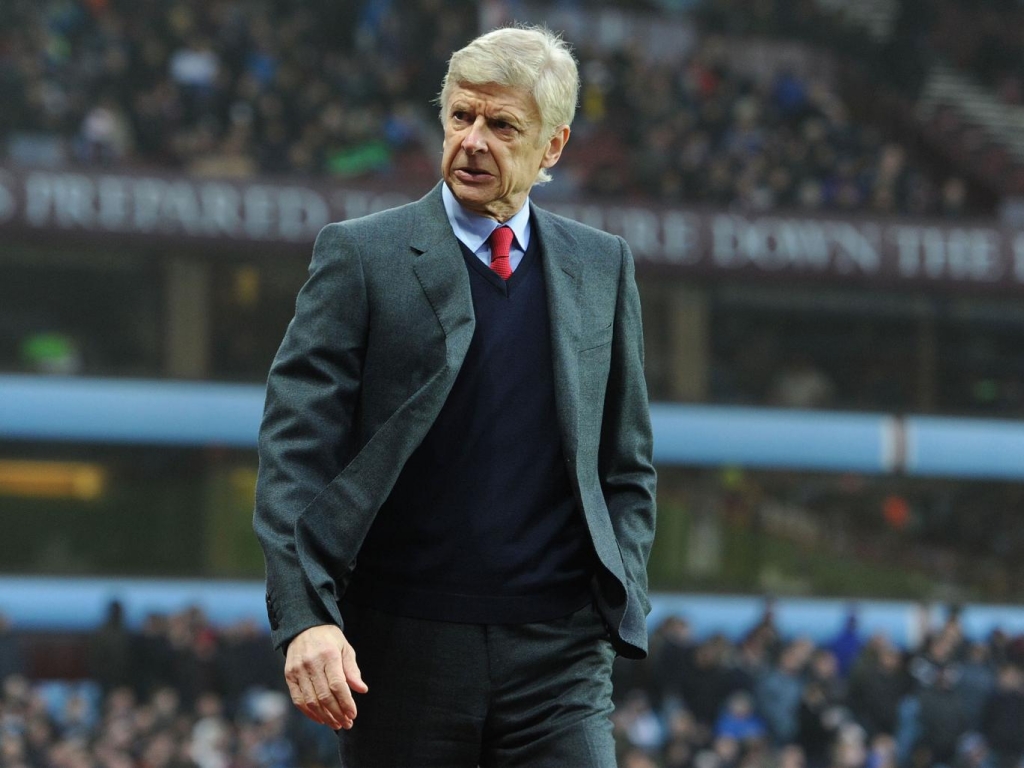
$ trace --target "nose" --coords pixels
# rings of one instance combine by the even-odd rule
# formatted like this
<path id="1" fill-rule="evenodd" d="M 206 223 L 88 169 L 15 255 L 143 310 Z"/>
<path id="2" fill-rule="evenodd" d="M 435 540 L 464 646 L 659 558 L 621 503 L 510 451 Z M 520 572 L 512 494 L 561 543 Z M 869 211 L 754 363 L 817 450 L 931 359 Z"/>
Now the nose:
<path id="1" fill-rule="evenodd" d="M 477 154 L 475 153 L 486 151 L 487 146 L 484 134 L 485 126 L 485 121 L 483 116 L 478 116 L 467 132 L 462 142 L 463 149 L 469 154 Z"/>

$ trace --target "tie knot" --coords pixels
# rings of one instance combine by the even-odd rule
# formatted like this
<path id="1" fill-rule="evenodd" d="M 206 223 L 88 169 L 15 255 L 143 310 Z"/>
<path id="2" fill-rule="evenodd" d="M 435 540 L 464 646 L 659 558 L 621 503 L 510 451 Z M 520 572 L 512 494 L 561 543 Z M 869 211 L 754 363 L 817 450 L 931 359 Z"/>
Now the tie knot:
<path id="1" fill-rule="evenodd" d="M 500 258 L 509 258 L 510 250 L 514 235 L 510 227 L 506 226 L 500 226 L 493 231 L 488 239 L 491 247 L 492 260 Z"/>

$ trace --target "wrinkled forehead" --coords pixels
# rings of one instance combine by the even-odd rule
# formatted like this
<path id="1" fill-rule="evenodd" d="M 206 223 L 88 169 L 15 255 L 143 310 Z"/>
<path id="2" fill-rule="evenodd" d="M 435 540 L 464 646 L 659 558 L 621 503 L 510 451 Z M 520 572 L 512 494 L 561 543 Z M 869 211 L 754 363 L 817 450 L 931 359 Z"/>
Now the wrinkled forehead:
<path id="1" fill-rule="evenodd" d="M 504 109 L 514 111 L 518 116 L 531 121 L 540 121 L 539 108 L 532 93 L 524 88 L 507 86 L 496 83 L 480 83 L 458 82 L 451 88 L 446 106 L 449 108 L 458 101 L 464 101 L 478 108 L 490 110 Z"/>

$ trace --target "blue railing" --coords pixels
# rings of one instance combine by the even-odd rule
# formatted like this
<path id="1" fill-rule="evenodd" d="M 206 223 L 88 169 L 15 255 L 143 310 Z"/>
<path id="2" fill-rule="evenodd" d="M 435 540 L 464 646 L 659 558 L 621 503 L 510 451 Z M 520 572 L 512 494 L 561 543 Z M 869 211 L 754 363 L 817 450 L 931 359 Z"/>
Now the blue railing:
<path id="1" fill-rule="evenodd" d="M 8 617 L 16 629 L 34 631 L 92 631 L 101 624 L 112 599 L 121 602 L 127 626 L 138 630 L 148 615 L 173 613 L 194 606 L 202 609 L 215 624 L 223 625 L 250 620 L 266 631 L 267 624 L 263 582 L 251 581 L 115 578 L 0 577 L 0 612 Z M 817 642 L 825 642 L 839 632 L 851 612 L 857 615 L 859 632 L 865 637 L 881 632 L 900 645 L 913 645 L 920 641 L 923 628 L 940 624 L 947 610 L 939 604 L 927 606 L 911 601 L 857 600 L 791 597 L 772 600 L 773 619 L 784 637 L 805 636 Z M 737 640 L 762 618 L 766 605 L 763 597 L 744 595 L 717 595 L 653 593 L 649 625 L 653 629 L 671 614 L 686 617 L 698 638 L 718 632 Z M 969 637 L 984 638 L 996 627 L 1012 635 L 1024 634 L 1024 608 L 1013 605 L 964 605 L 960 621 Z"/>
<path id="2" fill-rule="evenodd" d="M 753 468 L 878 473 L 901 471 L 910 475 L 1015 480 L 1024 479 L 1024 421 L 873 414 L 660 403 L 652 406 L 656 462 L 666 465 L 711 466 L 735 465 Z M 262 386 L 187 382 L 47 377 L 0 375 L 0 440 L 59 441 L 150 445 L 254 447 L 265 393 Z"/>

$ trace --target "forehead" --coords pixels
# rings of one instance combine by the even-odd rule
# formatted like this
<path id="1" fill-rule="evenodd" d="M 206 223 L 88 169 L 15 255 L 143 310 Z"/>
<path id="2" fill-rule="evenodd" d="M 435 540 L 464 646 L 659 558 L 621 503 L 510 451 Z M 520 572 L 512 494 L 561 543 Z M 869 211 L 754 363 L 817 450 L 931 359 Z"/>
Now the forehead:
<path id="1" fill-rule="evenodd" d="M 452 89 L 447 106 L 451 106 L 457 102 L 464 102 L 473 107 L 482 111 L 495 112 L 503 110 L 511 112 L 520 117 L 530 119 L 539 118 L 539 112 L 533 95 L 525 89 L 509 87 L 491 83 L 481 84 L 458 83 Z"/>

